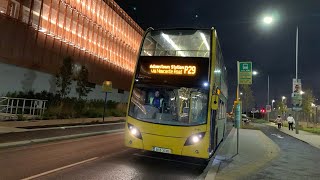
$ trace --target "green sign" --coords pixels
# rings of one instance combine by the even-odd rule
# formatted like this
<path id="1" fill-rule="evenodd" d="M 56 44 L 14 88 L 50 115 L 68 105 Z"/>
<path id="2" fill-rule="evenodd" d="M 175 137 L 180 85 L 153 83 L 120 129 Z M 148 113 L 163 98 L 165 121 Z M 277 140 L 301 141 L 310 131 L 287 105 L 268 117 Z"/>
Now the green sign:
<path id="1" fill-rule="evenodd" d="M 239 84 L 252 84 L 252 62 L 238 62 L 238 76 Z"/>
<path id="2" fill-rule="evenodd" d="M 294 93 L 296 92 L 292 93 L 292 107 L 294 111 L 301 111 L 302 109 L 302 97 L 301 93 Z"/>

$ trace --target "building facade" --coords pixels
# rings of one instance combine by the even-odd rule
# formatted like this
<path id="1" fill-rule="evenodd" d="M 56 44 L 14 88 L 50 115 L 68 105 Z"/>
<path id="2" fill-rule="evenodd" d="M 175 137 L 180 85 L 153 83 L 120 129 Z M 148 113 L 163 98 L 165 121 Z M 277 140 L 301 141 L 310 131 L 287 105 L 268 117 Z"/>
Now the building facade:
<path id="1" fill-rule="evenodd" d="M 85 65 L 89 71 L 89 82 L 99 85 L 106 80 L 111 80 L 115 89 L 125 90 L 129 89 L 138 51 L 142 37 L 143 31 L 113 0 L 0 0 L 0 62 L 4 65 L 16 66 L 51 75 L 57 74 L 58 70 L 62 63 L 63 59 L 69 56 L 73 59 L 76 64 Z"/>

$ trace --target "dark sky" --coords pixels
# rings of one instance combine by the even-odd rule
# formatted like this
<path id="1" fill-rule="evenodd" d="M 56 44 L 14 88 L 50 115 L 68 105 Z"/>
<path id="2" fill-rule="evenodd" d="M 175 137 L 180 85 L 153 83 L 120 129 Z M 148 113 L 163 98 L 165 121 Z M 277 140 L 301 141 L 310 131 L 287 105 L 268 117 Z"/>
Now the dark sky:
<path id="1" fill-rule="evenodd" d="M 116 2 L 144 29 L 148 27 L 158 28 L 177 27 L 206 27 L 204 28 L 216 27 L 222 48 L 225 62 L 228 68 L 229 92 L 231 103 L 235 99 L 236 81 L 236 60 L 249 60 L 253 62 L 253 68 L 261 73 L 254 80 L 253 89 L 258 107 L 265 105 L 267 100 L 267 75 L 270 74 L 270 99 L 278 99 L 282 96 L 290 97 L 292 90 L 292 79 L 295 78 L 295 36 L 296 26 L 299 25 L 299 76 L 302 80 L 302 89 L 312 89 L 317 99 L 320 98 L 320 0 L 206 0 L 163 0 L 159 1 L 141 0 L 117 0 Z M 275 19 L 274 25 L 266 26 L 261 23 L 262 16 L 272 14 Z"/>

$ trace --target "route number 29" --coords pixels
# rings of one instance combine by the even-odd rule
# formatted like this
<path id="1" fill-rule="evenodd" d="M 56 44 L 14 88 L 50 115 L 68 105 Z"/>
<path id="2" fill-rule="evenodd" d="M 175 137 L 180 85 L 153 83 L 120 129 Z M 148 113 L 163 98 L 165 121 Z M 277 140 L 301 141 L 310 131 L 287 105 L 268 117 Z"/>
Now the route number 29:
<path id="1" fill-rule="evenodd" d="M 195 75 L 196 71 L 196 66 L 185 66 L 184 70 L 184 74 L 189 75 Z"/>

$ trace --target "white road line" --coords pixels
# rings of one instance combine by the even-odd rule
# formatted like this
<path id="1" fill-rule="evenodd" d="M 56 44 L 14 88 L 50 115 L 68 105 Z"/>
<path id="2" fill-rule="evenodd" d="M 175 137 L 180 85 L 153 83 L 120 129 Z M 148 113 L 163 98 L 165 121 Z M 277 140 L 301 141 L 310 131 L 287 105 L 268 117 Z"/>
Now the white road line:
<path id="1" fill-rule="evenodd" d="M 93 158 L 92 158 L 82 161 L 68 165 L 58 168 L 51 170 L 35 175 L 22 179 L 23 180 L 29 180 L 37 178 L 43 176 L 47 175 L 51 173 L 52 173 L 68 168 L 79 165 L 80 164 L 86 163 L 90 161 L 92 161 L 98 158 L 99 157 L 95 157 Z"/>

